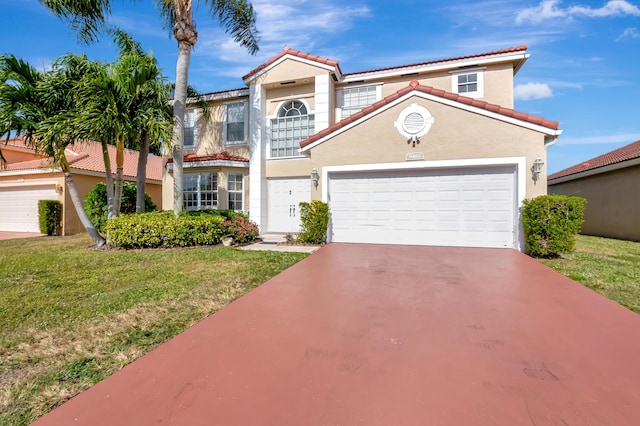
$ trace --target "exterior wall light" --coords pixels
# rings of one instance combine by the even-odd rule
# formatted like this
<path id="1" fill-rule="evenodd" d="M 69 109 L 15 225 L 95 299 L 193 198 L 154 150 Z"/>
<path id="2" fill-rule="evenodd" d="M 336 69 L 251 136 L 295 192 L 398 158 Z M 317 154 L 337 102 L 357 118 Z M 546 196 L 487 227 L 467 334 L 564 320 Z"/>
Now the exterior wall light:
<path id="1" fill-rule="evenodd" d="M 63 189 L 62 185 L 61 185 L 57 183 L 55 186 L 55 192 L 58 194 L 62 194 L 63 190 Z"/>
<path id="2" fill-rule="evenodd" d="M 315 188 L 317 189 L 319 182 L 320 177 L 318 172 L 316 168 L 313 168 L 311 174 L 311 179 L 313 183 Z"/>
<path id="3" fill-rule="evenodd" d="M 532 173 L 532 178 L 534 182 L 537 181 L 544 165 L 544 161 L 539 157 L 534 160 L 533 165 L 531 169 Z"/>

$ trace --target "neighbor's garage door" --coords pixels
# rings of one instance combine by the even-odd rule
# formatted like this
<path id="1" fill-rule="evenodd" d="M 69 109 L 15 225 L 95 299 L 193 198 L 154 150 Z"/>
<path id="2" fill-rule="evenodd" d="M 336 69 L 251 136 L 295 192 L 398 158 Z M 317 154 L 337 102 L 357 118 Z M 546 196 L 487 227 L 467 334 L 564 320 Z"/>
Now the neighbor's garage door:
<path id="1" fill-rule="evenodd" d="M 514 166 L 498 166 L 498 167 L 435 169 L 337 173 L 329 175 L 329 200 L 331 212 L 331 241 L 338 242 L 377 243 L 485 247 L 514 247 L 516 195 L 516 175 Z"/>
<path id="2" fill-rule="evenodd" d="M 11 187 L 0 187 L 0 231 L 23 232 L 39 232 L 38 215 L 38 200 L 51 199 L 57 200 L 58 198 L 54 185 L 45 185 L 47 186 Z"/>

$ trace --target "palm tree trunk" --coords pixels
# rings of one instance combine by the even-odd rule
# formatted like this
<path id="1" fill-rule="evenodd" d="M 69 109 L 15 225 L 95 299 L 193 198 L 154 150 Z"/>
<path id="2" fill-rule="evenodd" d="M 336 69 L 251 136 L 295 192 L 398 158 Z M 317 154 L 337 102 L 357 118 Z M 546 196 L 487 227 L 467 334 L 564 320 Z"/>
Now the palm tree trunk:
<path id="1" fill-rule="evenodd" d="M 123 136 L 118 136 L 116 143 L 116 179 L 115 186 L 114 205 L 116 216 L 120 213 L 121 204 L 123 187 L 123 179 L 124 157 L 124 140 Z"/>
<path id="2" fill-rule="evenodd" d="M 145 212 L 146 169 L 150 143 L 148 130 L 143 129 L 141 136 L 141 143 L 138 162 L 137 171 L 136 203 L 136 212 L 141 213 Z"/>
<path id="3" fill-rule="evenodd" d="M 190 60 L 190 53 L 197 40 L 197 32 L 193 21 L 191 0 L 180 2 L 175 2 L 175 8 L 176 18 L 174 28 L 174 36 L 178 43 L 178 54 L 176 66 L 176 79 L 173 109 L 174 117 L 173 173 L 174 185 L 174 213 L 176 216 L 183 210 L 183 158 L 184 136 L 184 118 L 187 95 L 188 77 L 188 72 Z"/>
<path id="4" fill-rule="evenodd" d="M 105 169 L 105 180 L 107 195 L 107 218 L 110 219 L 115 218 L 117 215 L 115 208 L 114 199 L 114 188 L 109 155 L 108 150 L 108 145 L 106 142 L 102 142 L 103 158 Z"/>
<path id="5" fill-rule="evenodd" d="M 77 213 L 81 222 L 95 243 L 98 248 L 103 248 L 106 244 L 105 238 L 100 235 L 92 223 L 85 210 L 81 199 L 80 198 L 77 188 L 71 174 L 69 165 L 65 157 L 62 158 L 62 167 L 65 178 L 66 186 Z"/>

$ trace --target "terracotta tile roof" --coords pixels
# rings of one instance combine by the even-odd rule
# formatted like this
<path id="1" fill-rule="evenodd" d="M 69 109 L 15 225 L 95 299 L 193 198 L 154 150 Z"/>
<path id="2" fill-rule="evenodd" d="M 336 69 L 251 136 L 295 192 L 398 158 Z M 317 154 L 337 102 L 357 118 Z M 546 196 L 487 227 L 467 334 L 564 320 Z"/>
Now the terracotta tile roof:
<path id="1" fill-rule="evenodd" d="M 209 161 L 227 161 L 244 162 L 249 163 L 249 159 L 240 156 L 232 155 L 226 151 L 218 153 L 209 155 L 203 155 L 199 156 L 194 153 L 186 154 L 182 160 L 186 163 L 192 162 Z M 169 158 L 166 163 L 173 163 L 173 158 Z"/>
<path id="2" fill-rule="evenodd" d="M 286 55 L 290 55 L 298 57 L 323 64 L 332 66 L 337 68 L 339 73 L 341 73 L 339 65 L 337 61 L 306 53 L 297 50 L 291 49 L 287 46 L 285 46 L 282 52 L 281 52 L 256 68 L 249 72 L 249 73 L 242 77 L 243 80 L 246 80 L 275 62 L 281 58 Z"/>
<path id="3" fill-rule="evenodd" d="M 300 142 L 302 148 L 373 112 L 391 103 L 401 97 L 413 91 L 418 91 L 486 110 L 495 113 L 555 130 L 558 130 L 559 123 L 555 121 L 547 120 L 543 118 L 516 111 L 512 109 L 502 107 L 498 105 L 448 92 L 440 89 L 436 89 L 430 86 L 421 85 L 418 81 L 412 80 L 409 85 L 375 103 L 319 132 Z"/>
<path id="4" fill-rule="evenodd" d="M 0 149 L 3 149 L 5 146 L 9 147 L 13 147 L 26 149 L 32 151 L 34 149 L 30 147 L 22 136 L 18 136 L 20 137 L 12 138 L 8 139 L 4 138 L 0 140 Z"/>
<path id="5" fill-rule="evenodd" d="M 640 158 L 640 140 L 617 149 L 559 171 L 548 176 L 548 183 L 552 180 L 579 173 L 600 168 L 611 165 L 635 159 Z"/>
<path id="6" fill-rule="evenodd" d="M 101 144 L 96 142 L 78 142 L 65 149 L 65 155 L 69 164 L 72 169 L 83 170 L 100 173 L 105 171 Z M 5 170 L 25 170 L 46 168 L 50 167 L 51 160 L 46 158 L 41 160 L 33 160 L 16 163 L 8 165 Z M 147 178 L 154 180 L 162 180 L 162 158 L 154 155 L 149 155 L 147 163 Z M 137 167 L 139 152 L 131 150 L 125 149 L 124 168 L 124 175 L 130 177 L 135 177 L 137 173 Z M 108 150 L 111 162 L 111 168 L 114 175 L 116 171 L 116 149 L 114 145 L 109 145 Z"/>
<path id="7" fill-rule="evenodd" d="M 444 63 L 476 58 L 481 58 L 485 57 L 518 52 L 523 52 L 527 50 L 526 44 L 514 47 L 494 51 L 477 54 L 437 60 L 406 65 L 390 67 L 344 74 L 346 76 L 365 74 L 391 70 L 438 64 L 439 63 Z"/>

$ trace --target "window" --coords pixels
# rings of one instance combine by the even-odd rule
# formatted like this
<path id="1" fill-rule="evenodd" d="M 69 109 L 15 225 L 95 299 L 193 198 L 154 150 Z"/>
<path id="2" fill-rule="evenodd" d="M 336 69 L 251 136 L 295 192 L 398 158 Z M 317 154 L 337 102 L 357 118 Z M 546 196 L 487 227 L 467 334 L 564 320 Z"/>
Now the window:
<path id="1" fill-rule="evenodd" d="M 192 109 L 185 110 L 184 123 L 184 148 L 196 148 L 196 110 Z"/>
<path id="2" fill-rule="evenodd" d="M 247 141 L 247 103 L 243 101 L 236 102 L 225 104 L 223 132 L 224 143 L 228 145 L 241 144 L 245 144 Z"/>
<path id="3" fill-rule="evenodd" d="M 457 71 L 452 74 L 452 86 L 453 92 L 462 95 L 475 98 L 479 98 L 483 97 L 483 70 L 479 69 L 475 69 L 473 70 Z"/>
<path id="4" fill-rule="evenodd" d="M 341 119 L 348 117 L 353 114 L 358 112 L 364 108 L 373 104 L 378 100 L 378 90 L 380 86 L 372 85 L 368 86 L 348 87 L 341 90 L 341 94 L 339 98 L 339 103 L 342 112 Z"/>
<path id="5" fill-rule="evenodd" d="M 217 200 L 217 172 L 202 172 L 200 173 L 192 173 L 184 174 L 184 179 L 183 184 L 184 188 L 183 192 L 184 196 L 184 210 L 216 209 L 218 205 Z"/>
<path id="6" fill-rule="evenodd" d="M 291 157 L 299 155 L 299 143 L 310 136 L 315 132 L 314 114 L 308 114 L 306 106 L 301 101 L 287 101 L 278 109 L 277 118 L 271 120 L 271 158 Z"/>
<path id="7" fill-rule="evenodd" d="M 243 178 L 244 178 L 242 174 L 228 174 L 228 210 L 242 211 L 243 207 Z"/>

